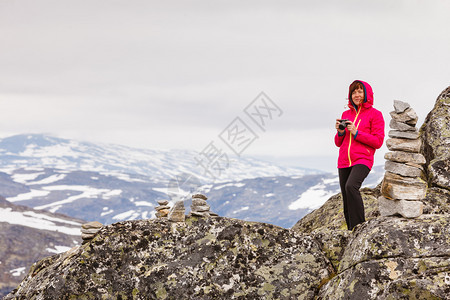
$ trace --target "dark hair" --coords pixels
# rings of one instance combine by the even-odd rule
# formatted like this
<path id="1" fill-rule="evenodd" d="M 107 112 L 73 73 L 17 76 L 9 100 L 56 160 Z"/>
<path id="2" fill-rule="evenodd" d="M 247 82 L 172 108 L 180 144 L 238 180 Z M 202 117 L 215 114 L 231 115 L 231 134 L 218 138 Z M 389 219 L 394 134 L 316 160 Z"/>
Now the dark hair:
<path id="1" fill-rule="evenodd" d="M 349 90 L 349 96 L 351 100 L 352 94 L 353 92 L 358 89 L 362 89 L 364 92 L 364 87 L 362 83 L 358 81 L 355 81 L 350 85 Z"/>

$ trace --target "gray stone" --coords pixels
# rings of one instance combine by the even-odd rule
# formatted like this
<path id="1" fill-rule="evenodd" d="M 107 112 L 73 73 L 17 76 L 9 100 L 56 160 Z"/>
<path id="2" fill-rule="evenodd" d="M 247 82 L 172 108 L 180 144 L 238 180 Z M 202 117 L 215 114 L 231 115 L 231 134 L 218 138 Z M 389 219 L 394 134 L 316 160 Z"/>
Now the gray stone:
<path id="1" fill-rule="evenodd" d="M 88 234 L 82 233 L 81 236 L 82 239 L 85 240 L 90 240 L 94 238 L 95 236 L 95 234 Z"/>
<path id="2" fill-rule="evenodd" d="M 391 112 L 390 113 L 391 117 L 396 121 L 401 123 L 405 123 L 410 125 L 414 125 L 417 124 L 418 118 L 417 114 L 416 113 L 412 108 L 408 108 L 407 110 L 402 113 L 396 113 L 395 111 Z"/>
<path id="3" fill-rule="evenodd" d="M 170 211 L 169 209 L 162 209 L 164 210 L 160 210 L 156 212 L 156 217 L 160 218 L 164 218 L 167 217 Z"/>
<path id="4" fill-rule="evenodd" d="M 191 211 L 191 215 L 193 216 L 202 217 L 208 217 L 210 216 L 209 212 L 206 211 L 204 212 Z"/>
<path id="5" fill-rule="evenodd" d="M 201 212 L 209 211 L 210 210 L 210 206 L 208 205 L 203 205 L 201 206 L 191 206 L 191 209 L 192 211 Z"/>
<path id="6" fill-rule="evenodd" d="M 85 223 L 80 226 L 84 229 L 98 228 L 98 229 L 103 227 L 103 224 L 97 221 L 93 221 L 91 222 Z"/>
<path id="7" fill-rule="evenodd" d="M 396 113 L 401 113 L 410 108 L 410 105 L 408 103 L 398 100 L 394 100 L 394 108 Z"/>
<path id="8" fill-rule="evenodd" d="M 431 161 L 428 167 L 428 172 L 430 177 L 433 184 L 439 187 L 450 190 L 450 157 L 446 158 L 448 159 L 442 159 L 438 158 Z"/>
<path id="9" fill-rule="evenodd" d="M 425 157 L 422 154 L 418 153 L 413 153 L 401 151 L 393 151 L 391 152 L 387 152 L 384 157 L 387 161 L 388 160 L 401 163 L 408 163 L 410 162 L 422 165 L 426 163 Z"/>
<path id="10" fill-rule="evenodd" d="M 82 228 L 81 231 L 82 234 L 96 234 L 100 229 L 101 228 L 96 228 L 86 229 Z"/>
<path id="11" fill-rule="evenodd" d="M 166 205 L 162 205 L 155 208 L 157 211 L 168 209 L 170 209 L 170 206 Z"/>
<path id="12" fill-rule="evenodd" d="M 167 200 L 158 200 L 157 202 L 159 205 L 164 206 L 168 204 L 170 202 Z"/>
<path id="13" fill-rule="evenodd" d="M 185 211 L 184 202 L 182 201 L 177 201 L 169 212 L 168 217 L 169 220 L 175 222 L 184 222 L 185 220 Z"/>
<path id="14" fill-rule="evenodd" d="M 202 206 L 207 205 L 207 201 L 202 199 L 197 198 L 193 198 L 195 199 L 192 199 L 192 203 L 191 207 L 194 206 Z"/>
<path id="15" fill-rule="evenodd" d="M 419 177 L 423 174 L 421 169 L 414 166 L 398 163 L 390 161 L 386 161 L 385 164 L 385 170 L 390 172 L 396 174 L 407 177 Z"/>
<path id="16" fill-rule="evenodd" d="M 410 131 L 406 131 L 390 130 L 388 134 L 389 137 L 394 138 L 401 138 L 415 140 L 413 139 L 418 139 L 420 136 L 419 132 Z"/>
<path id="17" fill-rule="evenodd" d="M 206 200 L 208 199 L 205 195 L 201 194 L 194 194 L 192 197 L 192 198 L 196 198 Z"/>
<path id="18" fill-rule="evenodd" d="M 420 139 L 417 140 L 399 139 L 396 138 L 386 139 L 386 144 L 387 148 L 391 151 L 402 151 L 415 153 L 419 153 L 422 143 Z"/>
<path id="19" fill-rule="evenodd" d="M 381 188 L 381 192 L 383 196 L 390 199 L 403 200 L 421 200 L 425 198 L 427 190 L 427 183 L 419 177 L 404 177 L 390 172 L 386 172 L 383 180 Z"/>
<path id="20" fill-rule="evenodd" d="M 423 203 L 420 201 L 396 200 L 391 200 L 381 196 L 378 198 L 379 202 L 379 208 L 381 216 L 389 216 L 400 215 L 406 218 L 416 218 L 422 215 L 423 211 Z"/>
<path id="21" fill-rule="evenodd" d="M 417 131 L 417 128 L 413 126 L 409 125 L 405 123 L 398 122 L 393 119 L 392 118 L 389 125 L 390 127 L 391 128 L 395 130 L 404 131 Z"/>
<path id="22" fill-rule="evenodd" d="M 173 222 L 184 222 L 185 220 L 185 212 L 183 211 L 170 211 L 167 217 L 168 217 L 169 220 Z"/>

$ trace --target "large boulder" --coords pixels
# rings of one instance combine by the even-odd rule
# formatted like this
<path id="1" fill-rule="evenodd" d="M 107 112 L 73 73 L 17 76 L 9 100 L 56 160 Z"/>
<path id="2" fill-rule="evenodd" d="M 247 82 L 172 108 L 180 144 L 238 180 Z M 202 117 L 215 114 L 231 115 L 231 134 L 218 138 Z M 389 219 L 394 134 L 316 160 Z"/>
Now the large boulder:
<path id="1" fill-rule="evenodd" d="M 202 218 L 190 217 L 183 223 L 174 223 L 163 219 L 120 222 L 102 228 L 93 240 L 62 255 L 52 257 L 35 264 L 20 286 L 10 294 L 5 299 L 183 299 L 312 299 L 317 294 L 320 284 L 333 275 L 333 268 L 313 238 L 271 225 L 224 218 Z"/>
<path id="2" fill-rule="evenodd" d="M 320 290 L 318 299 L 445 299 L 450 293 L 450 219 L 445 215 L 423 215 L 416 219 L 408 219 L 392 217 L 382 217 L 371 220 L 358 227 L 350 239 L 340 263 L 337 276 L 333 278 Z"/>
<path id="3" fill-rule="evenodd" d="M 329 199 L 323 206 L 307 215 L 296 223 L 290 230 L 301 234 L 307 233 L 316 239 L 324 253 L 333 265 L 333 267 L 337 270 L 351 234 L 346 225 L 343 210 L 342 194 L 337 194 Z M 380 186 L 374 189 L 366 188 L 361 189 L 361 193 L 364 203 L 366 219 L 369 220 L 380 215 L 377 198 L 380 196 Z"/>
<path id="4" fill-rule="evenodd" d="M 438 97 L 434 107 L 431 112 L 427 115 L 426 119 L 421 129 L 423 140 L 422 151 L 427 161 L 428 175 L 431 185 L 450 190 L 450 114 L 450 87 L 447 87 Z"/>

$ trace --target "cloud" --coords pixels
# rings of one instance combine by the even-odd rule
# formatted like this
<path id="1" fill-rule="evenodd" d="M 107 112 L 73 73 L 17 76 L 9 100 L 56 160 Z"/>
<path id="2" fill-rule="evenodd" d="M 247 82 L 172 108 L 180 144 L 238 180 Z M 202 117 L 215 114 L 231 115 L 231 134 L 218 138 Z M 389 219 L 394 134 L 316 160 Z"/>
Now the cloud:
<path id="1" fill-rule="evenodd" d="M 254 154 L 310 155 L 307 149 L 294 141 L 308 129 L 324 154 L 334 155 L 334 149 L 328 149 L 329 134 L 312 134 L 332 130 L 334 120 L 344 110 L 348 86 L 355 78 L 371 82 L 375 92 L 375 105 L 388 119 L 394 98 L 410 102 L 422 120 L 434 104 L 435 97 L 448 85 L 448 71 L 442 66 L 448 61 L 450 21 L 446 15 L 450 7 L 448 1 L 328 1 L 324 2 L 298 1 L 142 1 L 126 1 L 2 1 L 0 12 L 0 33 L 5 46 L 0 49 L 0 99 L 4 115 L 0 125 L 4 132 L 17 133 L 31 130 L 124 144 L 141 145 L 143 140 L 152 140 L 147 146 L 158 145 L 162 147 L 191 148 L 193 144 L 204 144 L 223 130 L 259 92 L 265 91 L 285 112 L 268 133 L 270 142 L 255 143 Z"/>

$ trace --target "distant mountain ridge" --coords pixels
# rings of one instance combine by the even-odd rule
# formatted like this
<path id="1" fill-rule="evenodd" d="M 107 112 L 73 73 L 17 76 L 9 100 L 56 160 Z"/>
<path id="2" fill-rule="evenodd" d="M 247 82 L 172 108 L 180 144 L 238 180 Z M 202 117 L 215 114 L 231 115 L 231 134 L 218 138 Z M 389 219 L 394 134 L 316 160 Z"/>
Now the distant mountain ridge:
<path id="1" fill-rule="evenodd" d="M 321 171 L 302 168 L 290 168 L 278 166 L 268 162 L 246 157 L 236 158 L 231 155 L 229 157 L 229 167 L 224 169 L 220 176 L 216 180 L 205 174 L 205 171 L 194 158 L 199 154 L 195 151 L 181 150 L 160 150 L 140 149 L 110 144 L 97 144 L 66 139 L 40 134 L 23 134 L 0 139 L 0 169 L 4 170 L 35 167 L 60 169 L 68 171 L 90 171 L 105 174 L 136 174 L 151 177 L 152 182 L 166 182 L 175 176 L 182 173 L 193 173 L 204 185 L 213 181 L 221 182 L 259 177 L 299 175 L 323 173 Z"/>
<path id="2" fill-rule="evenodd" d="M 339 190 L 337 175 L 313 170 L 279 167 L 269 163 L 251 159 L 241 159 L 232 164 L 222 181 L 212 182 L 208 177 L 191 171 L 195 168 L 194 151 L 158 151 L 137 149 L 114 145 L 101 145 L 51 137 L 44 135 L 19 135 L 0 140 L 0 172 L 0 194 L 4 195 L 9 201 L 31 207 L 65 214 L 73 217 L 90 221 L 95 220 L 108 224 L 124 220 L 154 218 L 158 200 L 187 200 L 186 205 L 189 212 L 189 195 L 196 191 L 204 192 L 209 198 L 211 209 L 223 216 L 236 217 L 246 220 L 266 222 L 288 228 L 310 211 L 318 207 Z M 378 184 L 383 174 L 377 166 L 371 173 L 365 184 L 372 187 Z M 185 182 L 190 175 L 196 180 L 192 186 Z M 170 180 L 171 176 L 176 179 L 175 183 Z"/>

